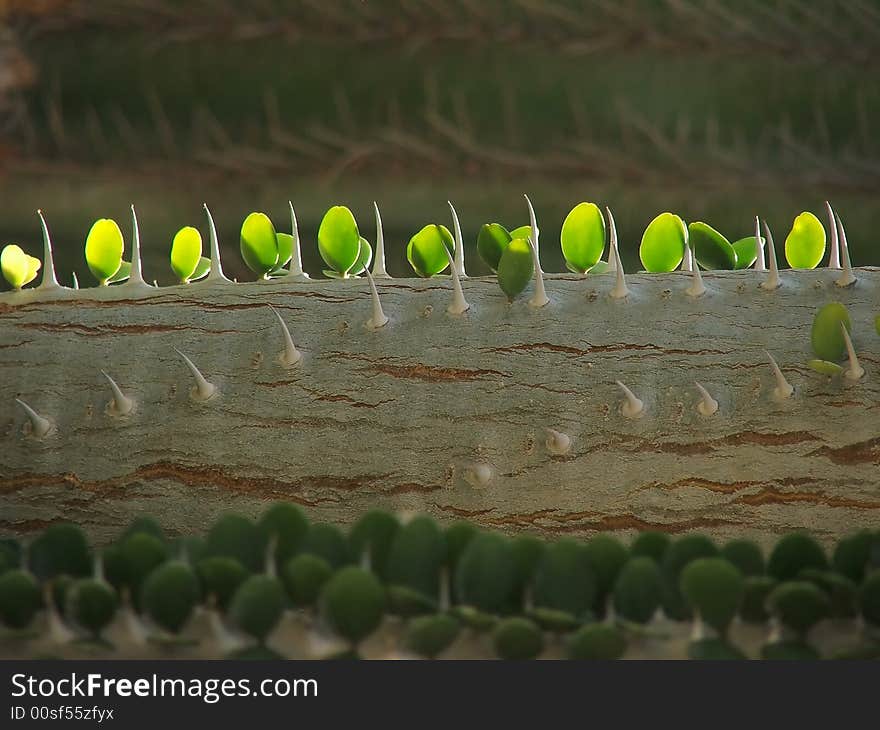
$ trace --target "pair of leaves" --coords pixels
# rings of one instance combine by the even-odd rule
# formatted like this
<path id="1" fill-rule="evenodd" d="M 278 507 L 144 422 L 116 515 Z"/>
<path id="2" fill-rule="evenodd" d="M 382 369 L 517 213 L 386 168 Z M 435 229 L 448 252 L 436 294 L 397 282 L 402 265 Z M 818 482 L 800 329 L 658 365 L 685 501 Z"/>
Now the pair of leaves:
<path id="1" fill-rule="evenodd" d="M 211 264 L 210 260 L 202 255 L 202 240 L 200 232 L 196 228 L 187 226 L 179 230 L 172 241 L 170 260 L 171 268 L 182 284 L 198 280 L 204 277 L 209 273 Z"/>
<path id="2" fill-rule="evenodd" d="M 444 225 L 429 224 L 423 228 L 411 238 L 407 247 L 407 259 L 414 270 L 419 276 L 427 278 L 443 272 L 449 266 L 449 260 L 446 251 L 452 256 L 455 251 L 455 241 L 449 230 Z"/>
<path id="3" fill-rule="evenodd" d="M 534 274 L 534 262 L 530 242 L 531 230 L 530 226 L 522 226 L 509 233 L 499 222 L 482 225 L 478 235 L 477 249 L 480 256 L 497 275 L 499 285 L 511 301 L 523 291 Z"/>
<path id="4" fill-rule="evenodd" d="M 689 242 L 697 262 L 703 269 L 712 270 L 740 270 L 748 268 L 755 262 L 758 252 L 758 239 L 754 236 L 745 237 L 732 243 L 718 231 L 706 223 L 700 222 L 693 222 L 688 225 Z M 764 239 L 760 238 L 760 245 L 764 244 Z"/>
<path id="5" fill-rule="evenodd" d="M 838 363 L 844 356 L 846 352 L 846 344 L 841 327 L 841 323 L 849 333 L 853 330 L 848 309 L 840 302 L 831 302 L 820 308 L 815 315 L 811 331 L 811 345 L 814 353 L 818 359 L 809 360 L 808 364 L 812 369 L 826 375 L 835 375 L 840 373 L 843 369 Z"/>
<path id="6" fill-rule="evenodd" d="M 123 281 L 130 277 L 131 263 L 123 260 L 124 244 L 122 233 L 117 223 L 111 219 L 99 219 L 92 226 L 87 236 L 85 247 L 85 255 L 88 266 L 91 272 L 102 286 Z"/>
<path id="7" fill-rule="evenodd" d="M 575 206 L 564 220 L 561 231 L 561 246 L 567 267 L 571 272 L 583 274 L 593 269 L 599 261 L 605 249 L 605 221 L 600 209 L 594 203 L 582 202 Z"/>
<path id="8" fill-rule="evenodd" d="M 324 270 L 324 274 L 332 278 L 346 278 L 359 275 L 368 267 L 372 259 L 372 249 L 368 241 L 360 235 L 356 221 L 350 209 L 344 206 L 333 206 L 325 214 L 318 230 L 318 244 L 319 252 L 330 269 Z"/>
<path id="9" fill-rule="evenodd" d="M 0 256 L 0 268 L 5 279 L 14 289 L 20 289 L 35 278 L 41 266 L 40 260 L 27 254 L 17 244 L 9 244 L 4 247 Z"/>
<path id="10" fill-rule="evenodd" d="M 253 212 L 247 216 L 242 225 L 240 237 L 240 250 L 246 265 L 255 273 L 263 277 L 273 277 L 285 275 L 284 267 L 292 257 L 294 242 L 292 234 L 277 233 L 270 218 L 263 213 Z"/>

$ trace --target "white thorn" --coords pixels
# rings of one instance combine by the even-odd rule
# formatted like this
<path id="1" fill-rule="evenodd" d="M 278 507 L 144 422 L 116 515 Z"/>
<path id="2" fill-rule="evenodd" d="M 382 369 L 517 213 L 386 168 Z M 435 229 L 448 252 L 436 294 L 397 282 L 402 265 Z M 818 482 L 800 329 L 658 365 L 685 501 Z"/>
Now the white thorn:
<path id="1" fill-rule="evenodd" d="M 840 322 L 840 325 L 847 351 L 849 367 L 844 371 L 844 377 L 849 380 L 856 381 L 862 378 L 865 374 L 865 370 L 860 364 L 853 346 L 851 338 L 847 329 L 843 322 Z"/>
<path id="2" fill-rule="evenodd" d="M 132 240 L 131 267 L 129 279 L 122 285 L 131 288 L 148 288 L 149 286 L 145 281 L 142 274 L 142 268 L 139 229 L 135 207 L 132 203 L 131 207 L 132 225 Z"/>
<path id="3" fill-rule="evenodd" d="M 690 272 L 693 270 L 693 258 L 691 250 L 689 245 L 686 245 L 684 255 L 681 263 L 680 270 Z"/>
<path id="4" fill-rule="evenodd" d="M 389 319 L 384 313 L 381 304 L 375 282 L 370 272 L 365 270 L 371 291 L 372 309 L 372 317 L 366 321 L 366 328 L 375 330 L 379 329 L 386 325 Z"/>
<path id="5" fill-rule="evenodd" d="M 53 429 L 53 425 L 51 421 L 37 413 L 34 409 L 25 402 L 19 398 L 14 398 L 26 413 L 29 419 L 29 434 L 38 439 L 41 439 L 49 434 Z"/>
<path id="6" fill-rule="evenodd" d="M 538 256 L 537 248 L 529 237 L 527 241 L 532 252 L 535 281 L 535 289 L 533 295 L 528 302 L 531 307 L 538 308 L 546 306 L 550 301 L 546 294 L 543 277 Z"/>
<path id="7" fill-rule="evenodd" d="M 454 236 L 455 242 L 455 266 L 460 279 L 464 279 L 468 277 L 465 270 L 464 249 L 463 238 L 459 219 L 456 211 L 451 201 L 447 201 L 449 206 L 453 221 Z"/>
<path id="8" fill-rule="evenodd" d="M 694 259 L 692 269 L 692 280 L 690 286 L 684 291 L 688 296 L 696 298 L 706 294 L 706 288 L 703 282 L 700 270 L 699 262 Z M 690 250 L 690 246 L 688 244 L 685 249 Z"/>
<path id="9" fill-rule="evenodd" d="M 828 266 L 829 269 L 840 269 L 840 262 L 839 239 L 835 218 L 835 214 L 829 201 L 825 201 L 826 210 L 828 215 L 830 230 L 831 243 Z"/>
<path id="10" fill-rule="evenodd" d="M 845 230 L 839 215 L 835 213 L 837 228 L 839 232 L 840 253 L 842 268 L 841 276 L 835 280 L 835 284 L 840 287 L 846 287 L 850 286 L 856 282 L 856 278 L 853 273 Z"/>
<path id="11" fill-rule="evenodd" d="M 44 247 L 44 252 L 43 269 L 41 282 L 38 288 L 42 290 L 56 289 L 61 288 L 57 280 L 54 267 L 54 259 L 51 241 L 47 225 L 41 210 L 37 210 L 41 225 Z"/>
<path id="12" fill-rule="evenodd" d="M 566 434 L 550 428 L 546 428 L 547 437 L 545 441 L 545 445 L 548 451 L 554 455 L 563 455 L 569 453 L 571 446 L 571 438 Z"/>
<path id="13" fill-rule="evenodd" d="M 285 345 L 285 349 L 279 356 L 279 362 L 285 367 L 291 367 L 299 363 L 302 357 L 302 353 L 296 348 L 288 328 L 278 311 L 270 304 L 269 307 L 277 318 L 282 330 Z"/>
<path id="14" fill-rule="evenodd" d="M 776 384 L 772 392 L 773 399 L 781 401 L 788 398 L 794 393 L 794 388 L 789 384 L 775 360 L 770 353 L 765 351 L 772 368 Z"/>
<path id="15" fill-rule="evenodd" d="M 640 418 L 644 413 L 644 405 L 643 401 L 636 397 L 628 387 L 618 380 L 616 383 L 623 393 L 625 397 L 624 402 L 621 407 L 621 412 L 623 416 L 633 419 Z"/>
<path id="16" fill-rule="evenodd" d="M 229 280 L 224 274 L 220 257 L 219 244 L 214 220 L 207 205 L 203 203 L 209 226 L 210 249 L 211 267 L 205 281 L 223 281 L 228 282 Z"/>
<path id="17" fill-rule="evenodd" d="M 122 416 L 126 415 L 132 411 L 135 405 L 133 400 L 125 395 L 111 376 L 103 370 L 100 371 L 108 381 L 110 385 L 113 395 L 113 400 L 107 404 L 106 412 L 112 416 Z"/>
<path id="18" fill-rule="evenodd" d="M 609 233 L 609 242 L 607 259 L 608 261 L 608 272 L 610 273 L 615 271 L 616 267 L 615 257 L 611 241 L 610 222 L 607 226 Z M 610 211 L 606 206 L 606 212 L 607 210 L 610 218 Z M 616 230 L 615 233 L 616 236 Z"/>
<path id="19" fill-rule="evenodd" d="M 443 248 L 446 253 L 449 263 L 453 285 L 453 295 L 451 303 L 447 306 L 447 312 L 451 315 L 457 316 L 462 314 L 467 311 L 470 307 L 464 296 L 460 279 L 460 275 L 452 256 L 444 244 Z"/>
<path id="20" fill-rule="evenodd" d="M 528 195 L 524 194 L 525 199 L 529 210 L 530 222 L 531 236 L 535 251 L 537 252 L 537 269 L 543 273 L 540 264 L 539 232 L 534 209 Z"/>
<path id="21" fill-rule="evenodd" d="M 79 290 L 79 285 L 78 278 L 76 272 L 72 272 L 72 277 L 73 289 L 75 290 Z"/>
<path id="22" fill-rule="evenodd" d="M 188 366 L 196 382 L 196 386 L 191 391 L 191 395 L 195 400 L 206 401 L 213 397 L 217 391 L 217 387 L 205 379 L 205 378 L 192 361 L 183 353 L 175 347 L 174 350 L 178 353 Z"/>
<path id="23" fill-rule="evenodd" d="M 719 406 L 717 400 L 714 399 L 702 384 L 695 382 L 695 385 L 701 396 L 701 400 L 697 405 L 697 410 L 701 415 L 706 417 L 714 415 L 718 410 Z"/>
<path id="24" fill-rule="evenodd" d="M 766 269 L 764 245 L 765 245 L 763 237 L 760 234 L 760 224 L 759 217 L 755 215 L 755 228 L 756 252 L 757 256 L 755 261 L 754 268 L 757 271 L 765 271 Z"/>
<path id="25" fill-rule="evenodd" d="M 292 254 L 289 271 L 288 275 L 304 279 L 308 279 L 309 275 L 304 271 L 302 265 L 301 248 L 298 227 L 298 223 L 292 201 L 289 201 L 289 205 L 291 218 L 291 233 L 293 241 Z"/>
<path id="26" fill-rule="evenodd" d="M 470 465 L 464 470 L 463 479 L 473 487 L 478 488 L 486 487 L 492 479 L 494 474 L 491 466 L 484 463 L 476 463 Z"/>
<path id="27" fill-rule="evenodd" d="M 616 277 L 614 286 L 610 293 L 611 298 L 618 299 L 626 298 L 630 293 L 625 281 L 625 275 L 619 253 L 617 234 L 615 221 L 613 215 L 608 207 L 605 208 L 608 215 L 610 232 L 610 245 L 615 263 L 614 266 Z"/>
<path id="28" fill-rule="evenodd" d="M 387 272 L 386 267 L 384 237 L 384 232 L 380 212 L 377 204 L 374 200 L 374 205 L 376 229 L 376 249 L 374 254 L 373 269 L 372 274 L 374 278 L 392 278 Z"/>
<path id="29" fill-rule="evenodd" d="M 766 221 L 763 221 L 766 243 L 768 247 L 769 263 L 768 275 L 764 282 L 760 284 L 761 288 L 770 291 L 777 289 L 781 286 L 776 257 L 775 248 L 772 235 Z"/>

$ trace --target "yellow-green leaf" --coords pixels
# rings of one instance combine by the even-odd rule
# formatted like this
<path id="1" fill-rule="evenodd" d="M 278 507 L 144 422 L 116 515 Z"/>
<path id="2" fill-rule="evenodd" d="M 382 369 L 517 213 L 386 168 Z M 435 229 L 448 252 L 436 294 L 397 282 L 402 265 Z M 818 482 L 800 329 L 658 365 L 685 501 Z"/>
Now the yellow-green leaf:
<path id="1" fill-rule="evenodd" d="M 497 271 L 501 256 L 512 239 L 510 234 L 500 223 L 491 223 L 482 225 L 478 234 L 477 249 L 479 255 L 492 271 Z"/>
<path id="2" fill-rule="evenodd" d="M 504 250 L 499 261 L 497 275 L 499 284 L 501 288 L 511 301 L 525 289 L 534 273 L 534 265 L 532 252 L 528 241 L 521 239 L 512 239 Z"/>
<path id="3" fill-rule="evenodd" d="M 0 268 L 6 281 L 15 289 L 19 289 L 33 280 L 36 276 L 41 266 L 40 260 L 27 254 L 17 244 L 10 244 L 5 246 L 0 254 Z"/>
<path id="4" fill-rule="evenodd" d="M 639 255 L 645 269 L 650 272 L 669 272 L 675 270 L 682 261 L 688 239 L 688 230 L 680 216 L 665 211 L 653 219 L 646 228 L 641 241 Z"/>
<path id="5" fill-rule="evenodd" d="M 450 253 L 454 253 L 454 240 L 451 233 L 444 225 L 428 224 L 410 239 L 407 248 L 407 259 L 414 270 L 419 276 L 430 277 L 443 271 L 448 267 L 449 261 L 444 246 Z"/>
<path id="6" fill-rule="evenodd" d="M 820 263 L 824 255 L 826 243 L 826 232 L 821 222 L 812 212 L 803 212 L 795 218 L 790 232 L 785 240 L 785 256 L 791 268 L 813 269 Z"/>
<path id="7" fill-rule="evenodd" d="M 601 211 L 594 203 L 581 202 L 571 210 L 563 223 L 560 236 L 562 252 L 571 269 L 577 272 L 584 273 L 596 264 L 601 257 L 605 247 L 605 223 Z"/>
<path id="8" fill-rule="evenodd" d="M 240 237 L 240 251 L 247 266 L 256 274 L 264 276 L 275 268 L 279 259 L 278 239 L 274 226 L 268 216 L 259 212 L 252 212 L 246 218 L 242 225 Z"/>
<path id="9" fill-rule="evenodd" d="M 111 278 L 115 275 L 121 266 L 124 247 L 123 237 L 120 228 L 113 219 L 99 219 L 92 226 L 87 237 L 85 247 L 85 255 L 88 266 L 91 272 L 101 285 L 106 285 Z"/>
<path id="10" fill-rule="evenodd" d="M 844 337 L 840 326 L 842 322 L 848 333 L 852 330 L 850 317 L 847 308 L 840 302 L 831 302 L 820 308 L 815 315 L 811 332 L 811 340 L 812 348 L 817 357 L 823 360 L 832 362 L 841 360 L 845 354 L 846 348 Z"/>
<path id="11" fill-rule="evenodd" d="M 334 206 L 327 211 L 323 218 L 318 231 L 318 243 L 319 253 L 330 268 L 340 274 L 347 274 L 357 261 L 360 253 L 360 236 L 357 224 L 351 211 L 346 206 Z"/>
<path id="12" fill-rule="evenodd" d="M 173 238 L 170 257 L 171 268 L 182 284 L 194 279 L 194 274 L 201 258 L 202 246 L 202 239 L 200 233 L 196 228 L 187 226 L 179 230 Z"/>

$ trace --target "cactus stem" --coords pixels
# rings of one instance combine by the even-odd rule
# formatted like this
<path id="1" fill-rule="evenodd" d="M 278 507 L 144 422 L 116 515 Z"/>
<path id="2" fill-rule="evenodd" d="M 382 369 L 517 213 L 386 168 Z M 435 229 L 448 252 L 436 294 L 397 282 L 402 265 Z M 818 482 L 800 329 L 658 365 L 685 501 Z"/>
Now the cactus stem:
<path id="1" fill-rule="evenodd" d="M 772 392 L 773 398 L 780 401 L 788 398 L 794 393 L 794 388 L 789 384 L 775 360 L 770 353 L 765 351 L 770 363 L 774 376 L 776 384 Z"/>
<path id="2" fill-rule="evenodd" d="M 453 222 L 455 246 L 455 265 L 459 278 L 463 279 L 467 278 L 465 267 L 464 250 L 463 238 L 459 219 L 456 211 L 451 201 L 447 201 L 449 206 Z"/>
<path id="3" fill-rule="evenodd" d="M 614 260 L 615 280 L 615 284 L 610 293 L 611 298 L 616 299 L 625 299 L 630 293 L 625 280 L 625 275 L 619 253 L 618 241 L 615 221 L 610 209 L 606 206 L 606 211 L 609 219 L 610 237 L 610 245 Z"/>
<path id="4" fill-rule="evenodd" d="M 643 401 L 636 397 L 630 389 L 620 381 L 615 381 L 617 385 L 623 393 L 625 398 L 621 408 L 621 413 L 624 417 L 632 419 L 642 418 L 645 410 Z"/>
<path id="5" fill-rule="evenodd" d="M 531 237 L 527 238 L 532 254 L 534 267 L 535 285 L 534 293 L 529 301 L 529 305 L 534 308 L 541 308 L 547 305 L 550 301 L 546 294 L 543 275 L 538 258 L 537 246 L 532 242 Z"/>
<path id="6" fill-rule="evenodd" d="M 207 217 L 209 228 L 211 265 L 209 273 L 205 280 L 208 281 L 220 281 L 229 282 L 229 279 L 224 275 L 220 255 L 219 245 L 215 223 L 207 204 L 203 204 L 204 209 Z"/>
<path id="7" fill-rule="evenodd" d="M 523 194 L 529 210 L 531 238 L 536 254 L 536 268 L 543 274 L 540 263 L 539 231 L 535 213 L 533 206 L 527 194 Z"/>
<path id="8" fill-rule="evenodd" d="M 37 210 L 37 214 L 40 220 L 42 232 L 44 248 L 44 255 L 43 270 L 41 282 L 38 288 L 43 291 L 50 290 L 54 290 L 62 288 L 57 280 L 54 265 L 54 259 L 51 241 L 47 225 L 41 210 Z"/>
<path id="9" fill-rule="evenodd" d="M 183 359 L 190 370 L 196 382 L 196 386 L 192 388 L 190 392 L 193 399 L 199 401 L 206 401 L 213 397 L 217 391 L 217 387 L 208 381 L 202 374 L 193 362 L 183 353 L 175 347 L 174 349 Z"/>
<path id="10" fill-rule="evenodd" d="M 840 269 L 840 261 L 839 238 L 835 218 L 835 214 L 829 201 L 825 201 L 826 210 L 828 215 L 830 230 L 831 243 L 828 266 L 829 269 Z"/>
<path id="11" fill-rule="evenodd" d="M 840 252 L 842 271 L 840 277 L 834 281 L 838 287 L 847 287 L 852 285 L 856 282 L 856 278 L 853 273 L 848 245 L 844 227 L 839 215 L 835 213 L 837 227 L 839 234 Z"/>
<path id="12" fill-rule="evenodd" d="M 765 219 L 763 223 L 768 250 L 769 262 L 768 277 L 760 284 L 761 288 L 768 291 L 773 291 L 781 286 L 774 244 L 771 232 Z"/>
<path id="13" fill-rule="evenodd" d="M 760 233 L 760 224 L 759 217 L 755 215 L 756 259 L 754 265 L 754 269 L 757 271 L 766 271 L 765 254 L 765 243 Z"/>
<path id="14" fill-rule="evenodd" d="M 375 220 L 376 228 L 376 247 L 372 274 L 374 278 L 392 278 L 387 272 L 386 268 L 384 238 L 384 234 L 381 216 L 377 203 L 374 201 Z"/>
<path id="15" fill-rule="evenodd" d="M 447 311 L 450 315 L 457 316 L 462 314 L 470 308 L 470 304 L 465 299 L 461 285 L 460 274 L 451 254 L 445 246 L 443 248 L 449 261 L 449 263 L 453 285 L 453 294 L 451 303 L 447 307 Z"/>
<path id="16" fill-rule="evenodd" d="M 35 438 L 42 439 L 51 433 L 53 429 L 53 425 L 51 421 L 38 413 L 29 405 L 20 398 L 15 398 L 16 402 L 20 405 L 27 415 L 29 420 L 29 434 Z"/>
<path id="17" fill-rule="evenodd" d="M 849 366 L 845 371 L 843 376 L 849 380 L 857 381 L 863 377 L 865 373 L 864 369 L 860 364 L 857 356 L 849 333 L 843 322 L 840 322 L 840 325 L 847 352 Z"/>
<path id="18" fill-rule="evenodd" d="M 297 218 L 292 201 L 289 201 L 290 214 L 291 218 L 291 233 L 293 241 L 292 253 L 288 276 L 294 277 L 300 279 L 308 279 L 309 275 L 303 270 L 302 263 L 301 249 Z"/>
<path id="19" fill-rule="evenodd" d="M 115 416 L 123 416 L 131 413 L 135 405 L 134 400 L 126 396 L 117 384 L 109 374 L 103 370 L 100 370 L 109 383 L 113 394 L 113 399 L 107 404 L 106 411 L 108 415 Z"/>
<path id="20" fill-rule="evenodd" d="M 700 382 L 695 382 L 695 385 L 701 396 L 701 398 L 697 406 L 697 410 L 700 415 L 707 417 L 714 415 L 718 410 L 719 406 L 717 400 L 715 400 L 704 386 Z"/>
<path id="21" fill-rule="evenodd" d="M 545 428 L 547 436 L 545 441 L 545 445 L 548 451 L 554 455 L 565 455 L 571 450 L 571 438 L 566 434 L 550 428 Z"/>
<path id="22" fill-rule="evenodd" d="M 276 309 L 270 303 L 268 306 L 276 316 L 281 327 L 284 341 L 284 350 L 279 356 L 278 360 L 281 365 L 286 368 L 292 367 L 299 363 L 303 355 L 295 346 L 289 330 L 283 319 Z"/>
<path id="23" fill-rule="evenodd" d="M 381 328 L 387 324 L 389 319 L 384 313 L 379 297 L 375 282 L 369 271 L 365 269 L 371 292 L 372 308 L 372 314 L 365 324 L 368 329 L 376 330 Z"/>

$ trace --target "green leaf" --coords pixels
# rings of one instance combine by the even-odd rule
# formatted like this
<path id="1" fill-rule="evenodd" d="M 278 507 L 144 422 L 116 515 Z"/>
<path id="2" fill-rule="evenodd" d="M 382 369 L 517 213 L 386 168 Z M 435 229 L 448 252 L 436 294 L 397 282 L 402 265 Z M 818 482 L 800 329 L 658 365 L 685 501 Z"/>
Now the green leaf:
<path id="1" fill-rule="evenodd" d="M 119 269 L 121 265 L 124 246 L 122 233 L 115 221 L 111 219 L 99 219 L 92 226 L 87 237 L 85 247 L 85 255 L 89 269 L 101 285 L 106 285 L 108 281 Z"/>
<path id="2" fill-rule="evenodd" d="M 751 236 L 740 239 L 732 244 L 733 248 L 736 253 L 736 269 L 741 270 L 746 269 L 753 265 L 757 258 L 758 252 L 757 240 L 755 236 Z M 761 246 L 765 245 L 763 237 L 760 240 Z"/>
<path id="3" fill-rule="evenodd" d="M 360 236 L 359 243 L 360 246 L 358 258 L 348 274 L 352 276 L 357 276 L 364 272 L 369 266 L 372 260 L 372 248 L 369 242 L 364 238 Z"/>
<path id="4" fill-rule="evenodd" d="M 674 270 L 681 262 L 684 256 L 685 246 L 688 240 L 688 231 L 682 219 L 673 213 L 666 212 L 655 217 L 647 227 L 641 241 L 639 253 L 642 264 L 648 272 L 669 272 Z"/>
<path id="5" fill-rule="evenodd" d="M 849 333 L 853 330 L 847 308 L 840 302 L 831 302 L 820 308 L 815 315 L 811 332 L 811 342 L 813 351 L 819 359 L 834 362 L 842 359 L 846 351 L 845 341 L 840 326 L 842 322 Z"/>
<path id="6" fill-rule="evenodd" d="M 601 211 L 594 203 L 581 202 L 571 210 L 563 223 L 560 236 L 562 251 L 566 261 L 575 270 L 581 273 L 585 272 L 595 265 L 601 257 L 605 247 L 605 223 Z"/>
<path id="7" fill-rule="evenodd" d="M 196 281 L 207 276 L 211 268 L 211 260 L 206 257 L 200 257 L 195 269 L 195 270 L 189 278 L 189 281 Z"/>
<path id="8" fill-rule="evenodd" d="M 531 229 L 530 225 L 524 225 L 510 231 L 509 234 L 511 239 L 516 238 L 520 238 L 527 239 L 532 236 Z"/>
<path id="9" fill-rule="evenodd" d="M 707 224 L 702 222 L 694 222 L 688 225 L 689 242 L 697 261 L 704 269 L 713 270 L 732 270 L 736 268 L 737 262 L 737 255 L 733 247 L 723 235 Z"/>
<path id="10" fill-rule="evenodd" d="M 512 239 L 501 256 L 498 266 L 497 275 L 499 285 L 510 301 L 524 291 L 534 273 L 534 266 L 532 252 L 528 241 L 521 239 Z"/>
<path id="11" fill-rule="evenodd" d="M 681 573 L 679 585 L 681 593 L 700 619 L 716 630 L 720 635 L 724 636 L 739 607 L 744 588 L 742 575 L 736 567 L 723 558 L 700 558 L 689 563 Z"/>
<path id="12" fill-rule="evenodd" d="M 813 213 L 803 212 L 795 218 L 791 229 L 785 241 L 785 256 L 791 268 L 813 269 L 820 263 L 824 255 L 826 239 L 825 229 L 820 221 Z"/>
<path id="13" fill-rule="evenodd" d="M 115 274 L 108 280 L 107 284 L 112 284 L 122 282 L 126 280 L 130 277 L 131 267 L 131 263 L 123 260 L 121 263 L 119 268 Z"/>
<path id="14" fill-rule="evenodd" d="M 819 373 L 824 375 L 833 376 L 839 375 L 843 372 L 843 368 L 839 365 L 835 363 L 818 359 L 812 359 L 807 362 L 807 364 L 810 368 Z"/>
<path id="15" fill-rule="evenodd" d="M 278 250 L 278 260 L 275 266 L 275 270 L 280 269 L 288 264 L 292 257 L 294 243 L 294 239 L 291 234 L 281 233 L 277 233 L 276 237 Z"/>
<path id="16" fill-rule="evenodd" d="M 360 253 L 360 236 L 357 224 L 353 215 L 347 207 L 341 206 L 334 206 L 327 211 L 323 218 L 318 231 L 318 244 L 319 252 L 324 260 L 331 269 L 340 274 L 346 274 L 355 265 Z"/>
<path id="17" fill-rule="evenodd" d="M 172 270 L 181 283 L 186 283 L 194 278 L 195 273 L 200 261 L 202 248 L 202 239 L 200 233 L 196 228 L 188 226 L 181 229 L 176 233 L 172 242 L 170 257 L 170 263 Z"/>
<path id="18" fill-rule="evenodd" d="M 269 218 L 264 213 L 254 212 L 248 215 L 242 225 L 240 239 L 240 251 L 247 266 L 256 274 L 264 276 L 275 268 L 279 260 L 278 239 L 274 226 Z"/>
<path id="19" fill-rule="evenodd" d="M 603 274 L 608 272 L 610 268 L 610 264 L 605 261 L 598 261 L 595 265 L 590 268 L 586 273 L 590 275 L 598 275 Z"/>
<path id="20" fill-rule="evenodd" d="M 479 232 L 477 242 L 477 251 L 480 256 L 493 272 L 497 271 L 502 254 L 512 239 L 511 235 L 500 223 L 491 223 L 482 225 Z"/>
<path id="21" fill-rule="evenodd" d="M 410 264 L 417 274 L 422 277 L 429 277 L 444 271 L 450 264 L 443 246 L 451 253 L 454 253 L 454 239 L 448 229 L 441 225 L 431 224 L 424 227 L 410 239 L 407 249 L 407 258 Z"/>
<path id="22" fill-rule="evenodd" d="M 0 254 L 0 268 L 6 281 L 15 289 L 19 289 L 34 279 L 41 266 L 40 260 L 27 254 L 18 245 L 10 244 L 5 246 Z"/>

